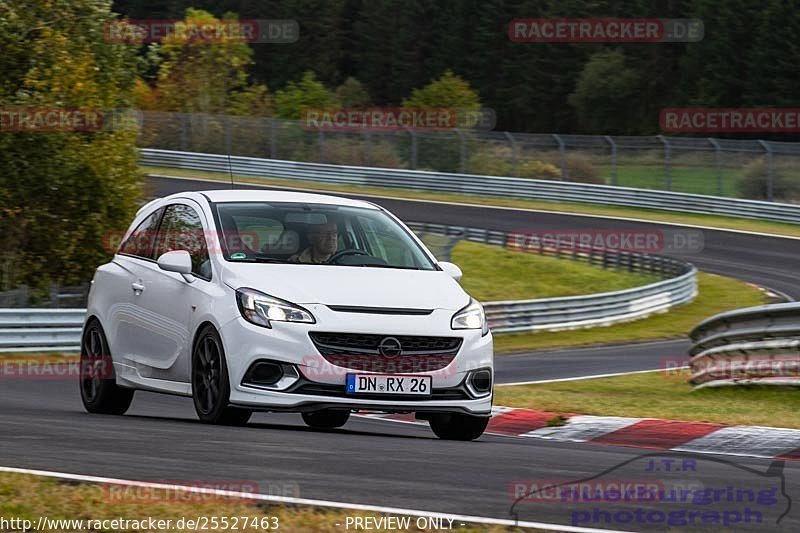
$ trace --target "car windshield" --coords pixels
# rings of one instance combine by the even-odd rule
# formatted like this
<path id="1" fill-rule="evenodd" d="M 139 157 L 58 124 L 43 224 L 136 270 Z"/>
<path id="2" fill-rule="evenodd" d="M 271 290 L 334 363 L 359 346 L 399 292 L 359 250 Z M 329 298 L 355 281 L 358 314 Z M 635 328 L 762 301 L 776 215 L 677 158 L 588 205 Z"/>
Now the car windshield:
<path id="1" fill-rule="evenodd" d="M 237 262 L 288 263 L 424 270 L 436 270 L 436 266 L 420 246 L 404 228 L 381 210 L 375 209 L 322 204 L 249 202 L 227 202 L 215 204 L 216 217 L 221 236 L 223 255 L 226 260 Z"/>

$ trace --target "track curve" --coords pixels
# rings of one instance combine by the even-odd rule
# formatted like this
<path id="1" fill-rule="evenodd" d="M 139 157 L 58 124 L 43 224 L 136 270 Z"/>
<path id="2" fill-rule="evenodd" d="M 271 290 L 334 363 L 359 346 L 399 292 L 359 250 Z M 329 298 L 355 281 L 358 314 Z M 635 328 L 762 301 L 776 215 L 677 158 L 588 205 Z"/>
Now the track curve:
<path id="1" fill-rule="evenodd" d="M 503 518 L 509 518 L 513 499 L 508 489 L 515 480 L 581 479 L 643 456 L 641 450 L 488 435 L 473 443 L 439 441 L 426 428 L 355 417 L 343 430 L 315 433 L 303 427 L 298 415 L 257 414 L 247 428 L 212 427 L 197 422 L 188 399 L 138 392 L 129 415 L 120 417 L 89 415 L 82 411 L 76 382 L 69 379 L 5 379 L 0 389 L 0 465 L 150 481 L 212 479 L 253 481 L 265 492 L 275 487 L 296 486 L 301 497 Z M 794 261 L 800 251 L 800 241 L 707 230 L 705 251 L 685 257 L 707 271 L 734 276 L 796 296 L 800 296 L 800 284 L 795 280 Z M 498 357 L 498 378 L 508 381 L 552 378 L 654 368 L 663 355 L 685 354 L 684 340 L 606 348 L 554 351 Z M 369 197 L 406 219 L 508 230 L 653 227 L 648 224 L 513 210 L 422 203 Z M 708 462 L 697 475 L 707 487 L 724 487 L 743 482 L 739 465 L 766 472 L 771 461 L 741 457 L 728 464 Z M 518 507 L 520 519 L 566 524 L 574 520 L 569 508 L 556 501 Z M 216 188 L 205 181 L 152 179 L 151 185 L 158 196 L 189 189 Z M 787 487 L 800 487 L 800 463 L 786 463 L 783 472 Z M 788 530 L 800 529 L 800 512 L 791 512 L 780 525 Z"/>

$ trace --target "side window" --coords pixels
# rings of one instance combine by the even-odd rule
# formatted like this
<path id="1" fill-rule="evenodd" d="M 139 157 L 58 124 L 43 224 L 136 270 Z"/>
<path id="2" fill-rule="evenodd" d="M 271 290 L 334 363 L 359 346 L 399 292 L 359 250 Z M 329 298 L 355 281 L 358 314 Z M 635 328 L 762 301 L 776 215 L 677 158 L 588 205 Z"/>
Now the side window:
<path id="1" fill-rule="evenodd" d="M 155 243 L 156 233 L 163 209 L 159 208 L 143 220 L 120 247 L 118 253 L 149 259 L 153 259 Z"/>
<path id="2" fill-rule="evenodd" d="M 201 278 L 207 280 L 211 279 L 211 267 L 205 235 L 200 217 L 194 208 L 181 204 L 172 204 L 167 207 L 158 233 L 155 258 L 166 252 L 177 250 L 184 250 L 190 253 L 192 261 L 192 273 Z"/>

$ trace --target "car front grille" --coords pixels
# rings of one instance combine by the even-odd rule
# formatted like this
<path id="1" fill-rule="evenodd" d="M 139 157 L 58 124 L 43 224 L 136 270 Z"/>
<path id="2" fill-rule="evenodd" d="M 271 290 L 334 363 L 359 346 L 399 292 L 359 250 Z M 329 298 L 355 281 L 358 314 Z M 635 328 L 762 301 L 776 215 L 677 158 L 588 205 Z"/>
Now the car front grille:
<path id="1" fill-rule="evenodd" d="M 443 369 L 451 363 L 460 348 L 463 341 L 458 337 L 415 336 L 345 333 L 310 332 L 309 336 L 320 354 L 329 362 L 337 366 L 367 372 L 408 374 L 412 373 L 431 372 Z M 400 354 L 383 354 L 380 348 L 382 342 L 388 338 L 396 339 L 399 343 L 401 350 Z"/>

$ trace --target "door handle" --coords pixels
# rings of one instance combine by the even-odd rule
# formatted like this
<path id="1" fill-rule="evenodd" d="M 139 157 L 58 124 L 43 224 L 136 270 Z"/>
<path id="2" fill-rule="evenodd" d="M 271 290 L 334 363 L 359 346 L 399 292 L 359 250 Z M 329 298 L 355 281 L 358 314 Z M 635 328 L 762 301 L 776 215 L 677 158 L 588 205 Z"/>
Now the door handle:
<path id="1" fill-rule="evenodd" d="M 133 282 L 131 285 L 132 289 L 136 295 L 137 295 L 144 291 L 145 287 L 142 283 L 138 282 Z"/>

